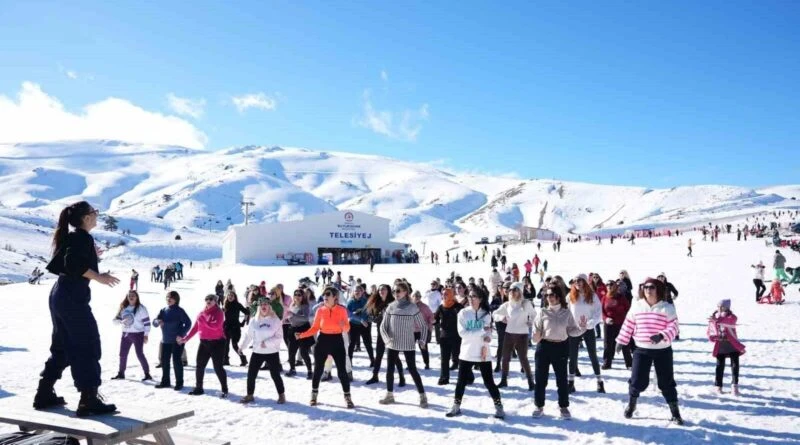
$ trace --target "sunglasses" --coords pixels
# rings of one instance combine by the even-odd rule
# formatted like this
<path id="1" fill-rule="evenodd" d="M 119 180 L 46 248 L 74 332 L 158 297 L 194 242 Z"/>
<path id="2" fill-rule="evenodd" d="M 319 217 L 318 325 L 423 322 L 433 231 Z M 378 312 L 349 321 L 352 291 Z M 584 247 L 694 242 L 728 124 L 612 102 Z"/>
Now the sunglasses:
<path id="1" fill-rule="evenodd" d="M 643 289 L 646 290 L 651 290 L 656 288 L 656 286 L 652 285 L 647 285 L 643 286 Z"/>
<path id="2" fill-rule="evenodd" d="M 553 297 L 557 297 L 558 296 L 554 293 L 552 292 L 548 292 L 544 294 L 547 298 Z"/>
<path id="3" fill-rule="evenodd" d="M 95 209 L 91 210 L 91 211 L 86 214 L 88 215 L 97 215 L 99 214 L 99 210 Z"/>
<path id="4" fill-rule="evenodd" d="M 294 293 L 293 296 L 296 297 L 301 297 L 304 295 L 301 293 Z"/>
<path id="5" fill-rule="evenodd" d="M 331 297 L 336 296 L 331 292 L 325 292 L 323 295 L 326 297 Z"/>

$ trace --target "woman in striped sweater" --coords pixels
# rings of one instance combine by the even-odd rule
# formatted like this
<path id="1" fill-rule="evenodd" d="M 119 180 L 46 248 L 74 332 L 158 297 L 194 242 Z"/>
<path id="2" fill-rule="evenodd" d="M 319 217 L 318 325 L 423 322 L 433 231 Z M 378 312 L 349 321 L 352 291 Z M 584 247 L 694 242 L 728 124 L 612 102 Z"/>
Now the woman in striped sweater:
<path id="1" fill-rule="evenodd" d="M 384 398 L 380 400 L 381 404 L 394 404 L 393 385 L 395 364 L 401 351 L 405 357 L 406 366 L 414 381 L 416 388 L 419 393 L 419 403 L 421 408 L 428 408 L 427 399 L 421 378 L 416 368 L 415 359 L 416 342 L 421 349 L 427 348 L 423 339 L 427 339 L 428 324 L 422 315 L 418 307 L 410 300 L 410 287 L 406 281 L 398 281 L 395 285 L 394 293 L 396 301 L 389 305 L 385 313 L 380 329 L 380 334 L 384 341 L 388 351 L 386 380 L 387 392 Z M 420 327 L 420 340 L 416 341 L 414 335 L 415 325 Z"/>
<path id="2" fill-rule="evenodd" d="M 678 334 L 679 328 L 675 307 L 666 301 L 666 290 L 663 282 L 649 277 L 642 286 L 644 297 L 634 302 L 626 317 L 616 341 L 618 353 L 633 338 L 637 346 L 633 354 L 632 372 L 629 384 L 629 402 L 624 412 L 625 418 L 631 418 L 635 410 L 638 397 L 648 386 L 651 364 L 655 366 L 658 386 L 669 406 L 672 416 L 671 421 L 679 425 L 684 424 L 679 411 L 676 384 L 674 379 L 672 342 Z"/>

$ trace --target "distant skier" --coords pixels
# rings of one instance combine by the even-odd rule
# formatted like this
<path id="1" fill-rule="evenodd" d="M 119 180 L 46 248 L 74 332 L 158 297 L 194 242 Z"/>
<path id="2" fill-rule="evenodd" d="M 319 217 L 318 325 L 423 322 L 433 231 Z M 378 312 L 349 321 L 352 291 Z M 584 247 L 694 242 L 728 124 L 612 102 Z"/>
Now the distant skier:
<path id="1" fill-rule="evenodd" d="M 687 255 L 688 257 L 692 257 L 693 256 L 692 253 L 693 242 L 691 238 L 689 238 L 687 246 L 688 247 L 688 251 Z"/>

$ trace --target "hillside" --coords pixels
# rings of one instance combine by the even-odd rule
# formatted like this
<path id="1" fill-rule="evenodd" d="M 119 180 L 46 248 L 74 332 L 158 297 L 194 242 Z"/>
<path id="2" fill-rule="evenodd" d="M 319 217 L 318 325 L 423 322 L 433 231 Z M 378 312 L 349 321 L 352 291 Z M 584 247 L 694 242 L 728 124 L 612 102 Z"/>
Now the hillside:
<path id="1" fill-rule="evenodd" d="M 684 227 L 713 220 L 731 220 L 766 211 L 799 208 L 800 185 L 775 186 L 759 190 L 731 186 L 713 185 L 652 189 L 540 179 L 529 180 L 454 173 L 438 167 L 378 156 L 283 147 L 248 146 L 212 151 L 194 150 L 181 147 L 132 144 L 113 141 L 86 141 L 65 143 L 0 145 L 0 236 L 11 249 L 3 251 L 0 277 L 18 279 L 30 271 L 35 258 L 47 255 L 47 237 L 58 210 L 67 202 L 85 198 L 119 221 L 119 228 L 131 231 L 125 238 L 117 232 L 97 232 L 98 238 L 114 245 L 123 239 L 128 247 L 113 251 L 114 256 L 137 253 L 147 256 L 174 256 L 179 245 L 183 255 L 193 255 L 199 260 L 219 257 L 219 239 L 229 225 L 244 223 L 243 199 L 251 200 L 250 217 L 253 222 L 286 221 L 336 209 L 354 209 L 390 218 L 393 235 L 407 242 L 445 233 L 486 234 L 512 233 L 518 225 L 549 228 L 562 233 L 591 233 L 660 226 Z M 188 242 L 177 245 L 173 241 L 178 233 Z"/>

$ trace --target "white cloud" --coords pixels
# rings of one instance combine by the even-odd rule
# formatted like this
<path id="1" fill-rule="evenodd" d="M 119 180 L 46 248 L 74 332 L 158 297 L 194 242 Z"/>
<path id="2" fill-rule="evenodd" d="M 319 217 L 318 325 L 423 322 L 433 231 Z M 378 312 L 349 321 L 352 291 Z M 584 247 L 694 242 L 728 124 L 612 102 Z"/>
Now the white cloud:
<path id="1" fill-rule="evenodd" d="M 262 92 L 254 93 L 237 96 L 232 97 L 232 102 L 240 113 L 242 113 L 248 109 L 253 108 L 272 111 L 276 109 L 277 105 L 277 101 L 275 98 L 268 96 Z"/>
<path id="2" fill-rule="evenodd" d="M 381 134 L 390 138 L 408 141 L 416 141 L 418 135 L 422 128 L 422 123 L 428 120 L 429 116 L 429 108 L 428 104 L 423 104 L 417 110 L 407 109 L 401 111 L 381 110 L 376 110 L 372 103 L 370 90 L 364 90 L 363 115 L 356 120 L 357 125 L 371 130 L 376 133 Z"/>
<path id="3" fill-rule="evenodd" d="M 58 99 L 45 93 L 37 83 L 24 82 L 16 99 L 0 95 L 0 142 L 8 143 L 29 142 L 46 142 L 70 140 L 105 139 L 137 143 L 175 145 L 193 148 L 203 148 L 209 140 L 205 134 L 189 122 L 181 118 L 146 110 L 126 100 L 112 97 L 87 105 L 79 112 L 69 112 Z"/>
<path id="4" fill-rule="evenodd" d="M 67 77 L 68 77 L 71 79 L 77 79 L 78 77 L 77 73 L 76 72 L 71 70 L 67 70 L 65 73 Z"/>
<path id="5" fill-rule="evenodd" d="M 170 92 L 167 97 L 169 107 L 176 113 L 180 115 L 186 115 L 198 119 L 204 114 L 204 108 L 206 104 L 205 99 L 192 99 L 179 97 Z"/>
<path id="6" fill-rule="evenodd" d="M 384 70 L 382 70 L 380 74 L 381 78 L 384 82 L 388 81 L 388 73 Z"/>

